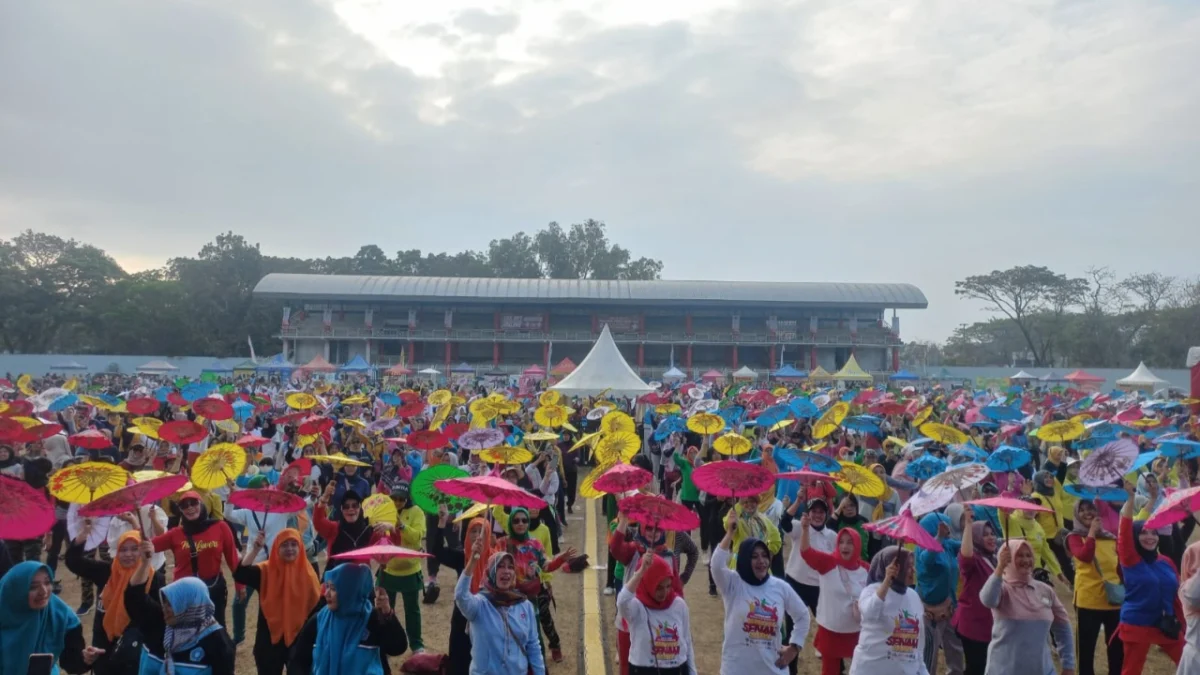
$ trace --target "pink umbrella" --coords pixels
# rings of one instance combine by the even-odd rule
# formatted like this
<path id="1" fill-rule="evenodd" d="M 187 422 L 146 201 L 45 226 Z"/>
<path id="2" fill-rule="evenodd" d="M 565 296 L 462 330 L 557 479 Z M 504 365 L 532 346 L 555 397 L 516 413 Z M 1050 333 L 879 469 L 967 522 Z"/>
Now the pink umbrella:
<path id="1" fill-rule="evenodd" d="M 639 494 L 621 500 L 618 505 L 620 511 L 626 514 L 629 519 L 644 525 L 650 525 L 664 530 L 681 531 L 690 531 L 700 527 L 700 521 L 698 515 L 682 505 L 665 499 L 659 496 Z"/>
<path id="2" fill-rule="evenodd" d="M 726 460 L 706 464 L 694 470 L 692 476 L 694 484 L 704 492 L 721 497 L 741 497 L 758 495 L 770 489 L 776 476 L 768 469 L 759 465 L 749 464 L 737 461 Z"/>
<path id="3" fill-rule="evenodd" d="M 434 556 L 427 553 L 393 545 L 375 545 L 335 555 L 331 558 L 338 560 L 361 561 L 373 561 L 384 563 L 392 559 L 405 558 L 429 558 Z"/>
<path id="4" fill-rule="evenodd" d="M 626 464 L 619 464 L 609 469 L 593 483 L 593 487 L 597 490 L 608 493 L 621 493 L 635 490 L 651 481 L 653 477 L 651 473 L 641 468 Z"/>
<path id="5" fill-rule="evenodd" d="M 1200 486 L 1176 491 L 1164 499 L 1163 503 L 1159 506 L 1145 523 L 1145 527 L 1150 528 L 1164 527 L 1183 520 L 1195 511 L 1200 510 Z"/>
<path id="6" fill-rule="evenodd" d="M 1135 406 L 1119 412 L 1113 416 L 1113 420 L 1120 423 L 1125 423 L 1135 421 L 1140 419 L 1143 417 L 1143 413 L 1140 407 Z"/>
<path id="7" fill-rule="evenodd" d="M 50 530 L 55 524 L 55 511 L 54 506 L 43 491 L 35 489 L 23 481 L 0 475 L 0 491 L 4 496 L 0 501 L 0 539 L 11 540 L 25 540 L 40 537 Z"/>
<path id="8" fill-rule="evenodd" d="M 521 507 L 539 509 L 546 508 L 547 504 L 544 500 L 496 476 L 487 476 L 437 480 L 433 485 L 447 495 L 461 497 L 490 505 Z"/>
<path id="9" fill-rule="evenodd" d="M 903 542 L 910 543 L 930 551 L 940 552 L 944 550 L 939 541 L 922 528 L 910 511 L 903 511 L 896 516 L 863 525 L 866 530 Z"/>
<path id="10" fill-rule="evenodd" d="M 967 411 L 964 416 L 965 423 L 971 424 L 986 419 L 983 415 L 981 409 L 977 407 L 973 407 Z"/>
<path id="11" fill-rule="evenodd" d="M 1019 499 L 1004 497 L 995 497 L 965 502 L 963 504 L 992 507 L 1004 511 L 1009 511 L 1020 510 L 1028 512 L 1052 512 L 1052 510 L 1039 504 L 1023 501 Z"/>
<path id="12" fill-rule="evenodd" d="M 79 509 L 80 515 L 87 518 L 96 518 L 116 515 L 131 511 L 140 514 L 140 507 L 160 500 L 173 494 L 188 482 L 188 477 L 180 475 L 169 475 L 129 485 L 97 499 Z"/>
<path id="13" fill-rule="evenodd" d="M 228 502 L 235 507 L 266 513 L 292 513 L 304 510 L 307 506 L 305 500 L 297 495 L 280 490 L 268 488 L 238 490 L 230 495 Z"/>

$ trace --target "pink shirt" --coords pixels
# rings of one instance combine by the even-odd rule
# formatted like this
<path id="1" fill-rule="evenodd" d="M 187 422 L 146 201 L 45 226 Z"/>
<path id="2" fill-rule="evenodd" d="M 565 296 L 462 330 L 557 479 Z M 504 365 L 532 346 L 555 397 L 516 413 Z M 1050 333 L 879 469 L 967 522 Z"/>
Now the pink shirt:
<path id="1" fill-rule="evenodd" d="M 983 555 L 977 555 L 967 558 L 959 554 L 960 576 L 963 586 L 951 625 L 959 634 L 971 640 L 987 643 L 991 640 L 993 617 L 991 609 L 983 605 L 980 599 L 980 592 L 984 584 L 994 571 L 994 567 Z"/>

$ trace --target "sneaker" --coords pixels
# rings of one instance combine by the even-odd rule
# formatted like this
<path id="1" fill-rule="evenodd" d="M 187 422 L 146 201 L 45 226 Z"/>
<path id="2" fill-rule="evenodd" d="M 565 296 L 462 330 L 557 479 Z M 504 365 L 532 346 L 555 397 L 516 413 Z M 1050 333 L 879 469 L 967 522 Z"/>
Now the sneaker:
<path id="1" fill-rule="evenodd" d="M 84 616 L 90 613 L 92 609 L 92 603 L 83 603 L 76 609 L 75 614 L 78 616 Z"/>
<path id="2" fill-rule="evenodd" d="M 424 590 L 423 604 L 431 605 L 436 603 L 440 595 L 440 589 L 436 584 L 431 582 Z"/>
<path id="3" fill-rule="evenodd" d="M 703 565 L 708 565 L 710 561 L 710 556 L 709 552 L 705 552 L 702 557 L 702 561 L 701 561 Z"/>
<path id="4" fill-rule="evenodd" d="M 562 654 L 561 649 L 551 649 L 551 658 L 553 662 L 558 663 L 562 663 L 564 659 Z"/>
<path id="5" fill-rule="evenodd" d="M 716 588 L 709 588 L 709 595 L 712 597 L 717 597 L 718 594 Z"/>
<path id="6" fill-rule="evenodd" d="M 611 596 L 615 594 L 615 589 L 611 587 L 605 587 L 602 593 L 605 596 Z"/>

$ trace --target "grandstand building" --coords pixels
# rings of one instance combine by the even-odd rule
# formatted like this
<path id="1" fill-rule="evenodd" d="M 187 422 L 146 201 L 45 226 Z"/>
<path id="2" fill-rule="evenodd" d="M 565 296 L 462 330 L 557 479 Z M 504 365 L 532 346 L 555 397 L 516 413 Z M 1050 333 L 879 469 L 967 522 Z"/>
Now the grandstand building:
<path id="1" fill-rule="evenodd" d="M 803 371 L 820 366 L 833 373 L 853 355 L 865 371 L 894 372 L 899 366 L 899 317 L 886 318 L 886 310 L 927 308 L 927 299 L 917 287 L 905 284 L 684 281 L 619 281 L 268 274 L 256 285 L 255 296 L 284 303 L 280 332 L 285 357 L 298 365 L 320 355 L 336 365 L 360 355 L 373 365 L 391 365 L 402 360 L 411 367 L 447 367 L 464 362 L 481 369 L 514 372 L 534 364 L 558 363 L 565 357 L 578 363 L 587 353 L 604 324 L 608 325 L 626 360 L 650 380 L 672 364 L 689 372 L 716 369 L 726 373 L 746 365 L 761 372 L 789 364 Z"/>

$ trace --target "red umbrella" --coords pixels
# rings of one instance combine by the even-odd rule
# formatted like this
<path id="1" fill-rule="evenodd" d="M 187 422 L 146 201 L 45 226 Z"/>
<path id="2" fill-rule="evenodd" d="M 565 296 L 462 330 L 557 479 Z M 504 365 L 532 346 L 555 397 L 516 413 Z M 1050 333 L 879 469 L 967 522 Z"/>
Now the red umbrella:
<path id="1" fill-rule="evenodd" d="M 178 392 L 170 392 L 167 397 L 168 403 L 180 407 L 185 407 L 190 403 Z"/>
<path id="2" fill-rule="evenodd" d="M 737 461 L 726 460 L 705 464 L 692 472 L 693 483 L 704 492 L 721 497 L 741 497 L 758 495 L 772 487 L 775 477 L 770 470 L 760 465 L 749 464 Z"/>
<path id="3" fill-rule="evenodd" d="M 236 440 L 236 444 L 245 448 L 248 447 L 261 447 L 271 442 L 271 440 L 260 436 L 256 436 L 251 434 L 247 434 Z"/>
<path id="4" fill-rule="evenodd" d="M 270 513 L 293 513 L 306 509 L 306 503 L 304 499 L 297 495 L 280 490 L 265 488 L 239 490 L 232 493 L 229 498 L 229 503 L 239 508 L 248 509 L 255 512 Z"/>
<path id="5" fill-rule="evenodd" d="M 149 415 L 155 412 L 159 409 L 160 403 L 157 399 L 149 397 L 140 397 L 131 399 L 126 402 L 126 408 L 131 414 L 142 416 Z"/>
<path id="6" fill-rule="evenodd" d="M 55 520 L 54 506 L 46 496 L 44 491 L 35 489 L 23 481 L 0 475 L 0 494 L 5 495 L 0 501 L 0 539 L 17 541 L 39 538 L 54 526 Z"/>
<path id="7" fill-rule="evenodd" d="M 619 464 L 609 469 L 602 475 L 594 481 L 593 486 L 596 490 L 609 493 L 621 493 L 635 490 L 650 482 L 653 477 L 651 473 L 641 468 L 626 464 Z"/>
<path id="8" fill-rule="evenodd" d="M 312 461 L 308 458 L 301 458 L 289 464 L 285 470 L 281 473 L 278 483 L 279 489 L 284 489 L 293 484 L 298 484 L 303 482 L 304 478 L 310 476 L 312 471 Z"/>
<path id="9" fill-rule="evenodd" d="M 22 424 L 11 418 L 7 417 L 0 417 L 0 441 L 14 441 L 24 433 L 25 428 Z"/>
<path id="10" fill-rule="evenodd" d="M 1143 413 L 1140 407 L 1135 406 L 1126 409 L 1113 416 L 1113 420 L 1120 423 L 1125 423 L 1135 421 L 1143 418 Z"/>
<path id="11" fill-rule="evenodd" d="M 412 391 L 406 391 L 398 394 L 399 398 L 403 404 L 420 403 L 425 404 L 420 394 Z"/>
<path id="12" fill-rule="evenodd" d="M 331 418 L 314 416 L 309 416 L 296 428 L 300 434 L 309 435 L 321 433 L 332 429 L 334 423 Z"/>
<path id="13" fill-rule="evenodd" d="M 434 556 L 427 553 L 393 545 L 375 545 L 346 552 L 331 557 L 337 560 L 360 561 L 375 561 L 381 563 L 400 558 L 429 558 Z"/>
<path id="14" fill-rule="evenodd" d="M 509 506 L 541 509 L 547 506 L 545 500 L 530 493 L 497 476 L 487 476 L 439 480 L 434 483 L 435 487 L 450 496 L 456 496 L 491 505 Z"/>
<path id="15" fill-rule="evenodd" d="M 680 531 L 690 531 L 699 527 L 700 523 L 698 515 L 682 505 L 655 495 L 638 494 L 621 500 L 618 505 L 620 511 L 626 514 L 631 521 L 665 530 Z"/>
<path id="16" fill-rule="evenodd" d="M 158 435 L 161 440 L 178 445 L 196 443 L 204 439 L 208 434 L 204 426 L 190 420 L 176 420 L 164 424 L 158 428 Z"/>
<path id="17" fill-rule="evenodd" d="M 188 477 L 181 475 L 169 475 L 131 484 L 97 499 L 80 508 L 79 512 L 81 516 L 89 518 L 112 516 L 131 511 L 138 512 L 141 506 L 156 502 L 173 494 L 188 482 Z"/>
<path id="18" fill-rule="evenodd" d="M 274 421 L 277 425 L 281 424 L 286 425 L 294 423 L 303 419 L 306 417 L 306 413 L 302 411 L 287 414 L 275 418 Z"/>
<path id="19" fill-rule="evenodd" d="M 1159 506 L 1145 523 L 1145 527 L 1154 528 L 1168 526 L 1185 519 L 1194 512 L 1200 509 L 1200 486 L 1172 492 Z"/>
<path id="20" fill-rule="evenodd" d="M 63 426 L 57 423 L 49 424 L 34 425 L 26 429 L 16 440 L 17 442 L 28 443 L 44 440 L 63 431 Z"/>
<path id="21" fill-rule="evenodd" d="M 33 404 L 25 399 L 8 402 L 8 406 L 0 415 L 14 417 L 29 417 L 33 412 Z"/>
<path id="22" fill-rule="evenodd" d="M 927 550 L 939 552 L 944 550 L 939 541 L 922 528 L 910 511 L 905 510 L 896 516 L 863 525 L 866 530 L 877 533 L 901 542 L 911 543 Z"/>
<path id="23" fill-rule="evenodd" d="M 399 417 L 414 417 L 419 416 L 424 413 L 427 404 L 422 400 L 419 399 L 415 401 L 406 403 L 396 408 L 396 415 Z"/>
<path id="24" fill-rule="evenodd" d="M 470 429 L 470 425 L 467 423 L 454 423 L 446 425 L 443 429 L 443 433 L 449 440 L 457 440 Z"/>
<path id="25" fill-rule="evenodd" d="M 234 415 L 234 410 L 230 404 L 221 399 L 211 398 L 203 398 L 194 402 L 192 406 L 194 411 L 198 414 L 210 420 L 217 421 L 232 419 Z"/>
<path id="26" fill-rule="evenodd" d="M 96 450 L 107 448 L 113 445 L 112 441 L 100 431 L 94 429 L 90 429 L 67 437 L 69 444 L 73 446 L 87 449 Z"/>
<path id="27" fill-rule="evenodd" d="M 423 450 L 434 450 L 445 447 L 450 442 L 441 431 L 427 430 L 421 430 L 408 434 L 407 439 L 407 443 L 412 447 Z"/>

